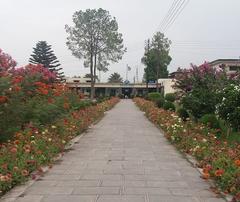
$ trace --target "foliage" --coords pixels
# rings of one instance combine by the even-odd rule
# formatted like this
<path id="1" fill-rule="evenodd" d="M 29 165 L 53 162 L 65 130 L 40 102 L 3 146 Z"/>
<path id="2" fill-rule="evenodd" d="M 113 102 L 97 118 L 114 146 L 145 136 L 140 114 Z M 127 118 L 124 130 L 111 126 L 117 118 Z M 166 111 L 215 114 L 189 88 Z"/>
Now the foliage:
<path id="1" fill-rule="evenodd" d="M 126 50 L 124 49 L 122 35 L 118 31 L 118 25 L 116 19 L 111 17 L 108 11 L 100 8 L 98 9 L 88 9 L 85 11 L 80 10 L 74 13 L 73 17 L 73 21 L 74 25 L 72 27 L 67 25 L 66 26 L 66 32 L 69 34 L 67 38 L 67 47 L 71 50 L 73 55 L 80 59 L 84 58 L 84 63 L 85 67 L 89 67 L 91 76 L 91 98 L 93 99 L 95 92 L 94 88 L 95 82 L 96 70 L 107 71 L 107 66 L 109 65 L 109 61 L 112 62 L 116 62 L 122 58 L 122 56 Z"/>
<path id="2" fill-rule="evenodd" d="M 169 55 L 171 41 L 167 38 L 165 37 L 163 33 L 157 32 L 153 37 L 150 43 L 150 41 L 149 40 L 145 47 L 145 53 L 142 59 L 142 63 L 147 67 L 143 70 L 145 71 L 144 76 L 146 81 L 155 81 L 159 79 L 160 78 L 167 78 L 168 76 L 168 72 L 167 67 L 170 63 L 172 59 Z"/>
<path id="3" fill-rule="evenodd" d="M 218 136 L 219 130 L 211 129 L 208 127 L 201 124 L 192 122 L 191 120 L 183 122 L 176 113 L 155 107 L 154 103 L 140 98 L 135 98 L 134 100 L 141 110 L 145 112 L 147 117 L 154 123 L 160 126 L 165 131 L 164 135 L 181 151 L 194 156 L 198 162 L 198 166 L 202 169 L 202 176 L 205 180 L 210 178 L 214 179 L 220 189 L 225 193 L 231 193 L 234 197 L 235 201 L 239 201 L 240 189 L 239 183 L 240 169 L 240 144 L 237 142 L 228 143 L 228 139 L 219 139 Z M 224 136 L 220 138 L 226 137 Z"/>
<path id="4" fill-rule="evenodd" d="M 111 74 L 109 78 L 108 77 L 108 82 L 111 83 L 123 83 L 123 79 L 120 74 L 119 74 L 115 72 L 116 73 Z"/>
<path id="5" fill-rule="evenodd" d="M 216 94 L 210 91 L 205 90 L 205 89 L 200 88 L 198 89 L 194 89 L 189 93 L 183 97 L 182 98 L 181 102 L 184 108 L 188 110 L 196 119 L 200 118 L 204 115 L 206 114 L 210 114 L 214 113 L 216 109 L 216 105 L 218 102 L 216 95 Z"/>
<path id="6" fill-rule="evenodd" d="M 205 114 L 202 118 L 201 116 L 200 122 L 204 124 L 205 125 L 209 126 L 211 128 L 215 129 L 219 129 L 220 127 L 220 123 L 215 114 Z"/>
<path id="7" fill-rule="evenodd" d="M 148 96 L 147 96 L 149 100 L 156 102 L 158 100 L 163 97 L 162 94 L 155 92 L 151 92 L 153 93 L 148 93 Z"/>
<path id="8" fill-rule="evenodd" d="M 185 121 L 189 118 L 189 114 L 185 108 L 182 107 L 178 109 L 177 112 L 178 116 L 184 121 Z"/>
<path id="9" fill-rule="evenodd" d="M 0 80 L 0 115 L 6 118 L 0 120 L 0 141 L 4 141 L 10 138 L 18 131 L 25 128 L 30 124 L 35 126 L 53 122 L 62 115 L 72 110 L 75 104 L 80 102 L 78 95 L 70 92 L 64 85 L 51 83 L 56 78 L 55 74 L 50 71 L 41 65 L 31 65 L 31 64 L 21 68 L 15 68 L 15 63 L 9 55 L 1 53 L 0 63 L 2 68 Z"/>
<path id="10" fill-rule="evenodd" d="M 205 63 L 199 66 L 198 66 L 191 64 L 191 65 L 190 69 L 178 69 L 175 78 L 176 81 L 174 87 L 179 90 L 185 94 L 192 91 L 194 89 L 205 89 L 210 91 L 214 93 L 215 91 L 224 87 L 227 82 L 228 79 L 226 73 L 222 69 L 218 68 L 212 68 L 209 63 Z"/>
<path id="11" fill-rule="evenodd" d="M 62 68 L 57 68 L 62 64 L 60 64 L 51 47 L 51 45 L 48 45 L 46 41 L 39 41 L 33 49 L 33 53 L 32 53 L 30 58 L 29 61 L 32 64 L 42 64 L 44 67 L 49 69 L 50 71 L 55 73 L 58 80 L 62 81 L 64 76 L 62 71 L 61 73 Z"/>
<path id="12" fill-rule="evenodd" d="M 16 65 L 17 64 L 15 60 L 13 60 L 11 56 L 5 53 L 0 49 L 0 77 L 5 76 L 6 76 L 7 73 L 8 75 L 9 70 L 12 70 Z"/>
<path id="13" fill-rule="evenodd" d="M 200 118 L 206 114 L 211 114 L 215 112 L 216 106 L 219 102 L 220 97 L 218 96 L 217 91 L 223 88 L 226 84 L 228 79 L 226 73 L 220 69 L 212 68 L 208 63 L 204 63 L 204 64 L 200 66 L 196 66 L 192 65 L 190 70 L 178 70 L 178 73 L 176 75 L 176 79 L 175 88 L 179 89 L 181 94 L 183 107 L 187 109 L 195 118 Z"/>
<path id="14" fill-rule="evenodd" d="M 240 128 L 240 87 L 238 83 L 237 85 L 232 83 L 231 83 L 226 86 L 226 87 L 219 91 L 220 96 L 221 94 L 222 99 L 220 103 L 217 108 L 217 111 L 220 117 L 226 121 L 230 126 L 236 130 L 239 130 Z"/>
<path id="15" fill-rule="evenodd" d="M 49 165 L 50 167 L 57 154 L 63 152 L 66 144 L 73 138 L 78 135 L 96 120 L 103 116 L 104 111 L 108 110 L 118 102 L 118 98 L 113 98 L 93 106 L 84 107 L 77 111 L 73 111 L 65 116 L 57 120 L 53 123 L 49 125 L 45 125 L 37 128 L 30 124 L 23 130 L 19 130 L 14 136 L 13 140 L 7 142 L 0 145 L 0 186 L 1 194 L 3 194 L 14 186 L 25 181 L 31 176 L 34 180 L 38 176 L 42 174 L 42 166 Z"/>
<path id="16" fill-rule="evenodd" d="M 155 101 L 158 108 L 163 108 L 163 107 L 165 103 L 165 99 L 162 97 L 159 98 Z"/>
<path id="17" fill-rule="evenodd" d="M 165 99 L 170 102 L 175 102 L 176 98 L 175 94 L 173 93 L 168 93 L 165 95 Z"/>
<path id="18" fill-rule="evenodd" d="M 166 101 L 163 106 L 164 109 L 166 110 L 175 111 L 175 109 L 176 109 L 174 104 L 172 102 Z"/>

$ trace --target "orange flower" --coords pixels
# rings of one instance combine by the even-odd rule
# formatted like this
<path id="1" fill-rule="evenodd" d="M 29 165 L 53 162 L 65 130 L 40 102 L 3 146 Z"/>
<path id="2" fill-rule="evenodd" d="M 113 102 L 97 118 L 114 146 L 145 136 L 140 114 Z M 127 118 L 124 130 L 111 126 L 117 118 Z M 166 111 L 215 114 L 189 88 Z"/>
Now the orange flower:
<path id="1" fill-rule="evenodd" d="M 209 179 L 210 175 L 209 173 L 203 173 L 202 176 L 203 179 Z"/>
<path id="2" fill-rule="evenodd" d="M 63 105 L 64 109 L 69 109 L 70 107 L 69 103 L 64 103 L 64 107 Z"/>
<path id="3" fill-rule="evenodd" d="M 38 91 L 40 94 L 47 95 L 48 94 L 48 90 L 44 88 L 39 88 Z"/>
<path id="4" fill-rule="evenodd" d="M 15 140 L 14 143 L 16 145 L 17 145 L 21 142 L 19 140 Z"/>
<path id="5" fill-rule="evenodd" d="M 29 174 L 30 173 L 26 170 L 22 170 L 22 173 L 21 171 L 22 176 L 28 176 Z"/>
<path id="6" fill-rule="evenodd" d="M 236 162 L 234 162 L 237 167 L 240 167 L 240 159 L 236 160 L 234 161 Z"/>
<path id="7" fill-rule="evenodd" d="M 217 169 L 215 172 L 215 176 L 220 177 L 224 174 L 224 170 L 222 169 Z"/>
<path id="8" fill-rule="evenodd" d="M 208 172 L 212 169 L 211 165 L 206 165 L 203 169 L 203 173 L 210 173 Z"/>

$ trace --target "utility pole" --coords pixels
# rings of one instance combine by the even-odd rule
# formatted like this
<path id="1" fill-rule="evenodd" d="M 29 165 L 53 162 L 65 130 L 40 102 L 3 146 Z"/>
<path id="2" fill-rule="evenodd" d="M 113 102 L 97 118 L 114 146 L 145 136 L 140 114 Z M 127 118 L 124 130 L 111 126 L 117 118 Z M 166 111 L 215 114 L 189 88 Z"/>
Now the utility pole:
<path id="1" fill-rule="evenodd" d="M 138 77 L 138 66 L 136 69 L 136 82 L 138 83 L 139 82 Z"/>

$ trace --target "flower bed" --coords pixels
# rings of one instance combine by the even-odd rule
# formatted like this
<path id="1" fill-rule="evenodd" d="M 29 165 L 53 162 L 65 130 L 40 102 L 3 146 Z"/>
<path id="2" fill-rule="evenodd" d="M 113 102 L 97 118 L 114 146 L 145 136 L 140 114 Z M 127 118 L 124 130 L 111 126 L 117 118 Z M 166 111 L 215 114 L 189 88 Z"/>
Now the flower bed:
<path id="1" fill-rule="evenodd" d="M 88 128 L 88 126 L 101 117 L 105 111 L 110 109 L 120 100 L 117 98 L 112 98 L 94 106 L 90 106 L 80 110 L 71 112 L 70 114 L 48 126 L 44 126 L 37 128 L 33 126 L 29 126 L 22 131 L 17 132 L 13 139 L 13 140 L 7 142 L 0 145 L 0 186 L 1 194 L 3 194 L 14 186 L 28 179 L 32 172 L 37 170 L 41 173 L 41 166 L 50 164 L 58 153 L 63 152 L 66 144 L 73 138 L 78 135 L 84 130 Z M 31 177 L 36 178 L 33 174 Z"/>
<path id="2" fill-rule="evenodd" d="M 229 144 L 229 143 L 219 138 L 219 131 L 211 129 L 201 124 L 194 123 L 190 121 L 184 122 L 173 112 L 156 107 L 153 102 L 139 98 L 135 98 L 134 100 L 136 104 L 141 110 L 145 112 L 148 119 L 165 131 L 164 134 L 170 142 L 174 144 L 180 151 L 194 156 L 198 162 L 198 167 L 203 169 L 203 178 L 208 179 L 210 178 L 215 180 L 217 186 L 225 193 L 234 195 L 233 201 L 240 201 L 240 145 L 236 143 Z"/>

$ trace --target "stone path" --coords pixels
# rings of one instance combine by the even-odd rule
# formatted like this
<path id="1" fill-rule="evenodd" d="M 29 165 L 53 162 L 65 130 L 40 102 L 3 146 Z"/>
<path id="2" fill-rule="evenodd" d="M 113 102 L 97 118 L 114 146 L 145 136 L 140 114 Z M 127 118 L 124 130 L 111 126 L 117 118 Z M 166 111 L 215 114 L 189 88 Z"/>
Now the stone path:
<path id="1" fill-rule="evenodd" d="M 85 134 L 63 158 L 61 162 L 56 165 L 43 177 L 28 188 L 22 196 L 17 199 L 17 202 L 124 202 L 223 202 L 224 200 L 216 197 L 216 195 L 209 190 L 209 184 L 200 178 L 199 174 L 166 140 L 157 128 L 147 120 L 142 112 L 137 109 L 132 101 L 128 100 L 122 101 L 112 110 L 96 125 Z"/>

